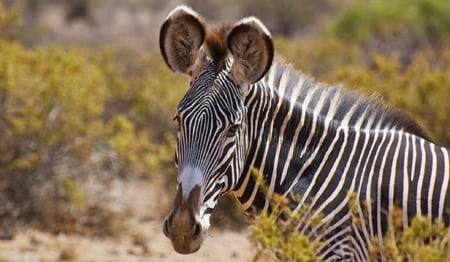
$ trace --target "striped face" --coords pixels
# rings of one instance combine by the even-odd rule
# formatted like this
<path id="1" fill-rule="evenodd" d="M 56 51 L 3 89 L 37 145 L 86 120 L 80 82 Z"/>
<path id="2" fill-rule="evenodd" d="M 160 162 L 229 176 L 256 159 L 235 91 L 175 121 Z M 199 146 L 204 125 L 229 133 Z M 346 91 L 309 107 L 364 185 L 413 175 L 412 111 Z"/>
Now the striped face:
<path id="1" fill-rule="evenodd" d="M 220 72 L 216 71 L 214 62 L 208 61 L 200 75 L 190 81 L 190 88 L 179 104 L 175 118 L 178 122 L 179 127 L 177 136 L 176 159 L 176 164 L 179 170 L 178 182 L 184 193 L 188 194 L 196 185 L 200 185 L 207 215 L 215 205 L 220 194 L 229 191 L 232 184 L 232 178 L 237 176 L 243 161 L 242 156 L 242 134 L 246 112 L 243 101 L 243 96 L 240 89 L 229 76 L 229 66 Z"/>
<path id="2" fill-rule="evenodd" d="M 161 27 L 160 36 L 160 47 L 163 58 L 171 70 L 188 75 L 190 88 L 179 104 L 175 118 L 178 122 L 178 129 L 176 153 L 176 163 L 179 172 L 177 180 L 178 188 L 173 207 L 164 222 L 163 231 L 171 241 L 176 251 L 180 253 L 191 253 L 198 250 L 206 236 L 209 225 L 209 217 L 221 195 L 232 190 L 237 183 L 242 169 L 244 160 L 246 124 L 246 109 L 244 105 L 245 95 L 250 85 L 262 78 L 271 65 L 273 57 L 273 43 L 267 30 L 257 18 L 244 18 L 233 26 L 224 25 L 216 27 L 207 27 L 201 17 L 190 8 L 182 6 L 172 11 Z"/>
<path id="3" fill-rule="evenodd" d="M 208 61 L 203 70 L 198 76 L 190 81 L 190 87 L 184 98 L 180 101 L 175 118 L 178 123 L 178 129 L 175 161 L 179 172 L 178 177 L 178 194 L 175 203 L 175 207 L 169 215 L 168 220 L 175 214 L 184 203 L 188 203 L 195 220 L 188 222 L 197 224 L 197 234 L 206 234 L 209 224 L 209 219 L 212 211 L 216 205 L 220 196 L 231 190 L 237 182 L 243 164 L 244 146 L 243 134 L 245 130 L 245 117 L 246 111 L 243 101 L 243 95 L 240 88 L 229 76 L 229 67 L 218 73 L 213 61 Z M 173 220 L 168 222 L 173 224 Z"/>

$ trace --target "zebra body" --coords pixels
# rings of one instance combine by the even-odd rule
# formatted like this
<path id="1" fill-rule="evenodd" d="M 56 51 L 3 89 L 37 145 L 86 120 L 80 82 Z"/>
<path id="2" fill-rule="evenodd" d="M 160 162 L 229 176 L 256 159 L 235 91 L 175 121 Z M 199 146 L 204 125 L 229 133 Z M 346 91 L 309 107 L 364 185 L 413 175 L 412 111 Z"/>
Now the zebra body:
<path id="1" fill-rule="evenodd" d="M 325 259 L 368 260 L 368 250 L 374 237 L 381 239 L 391 221 L 394 207 L 401 207 L 403 225 L 407 226 L 411 218 L 418 213 L 449 222 L 450 195 L 449 190 L 449 151 L 428 141 L 419 127 L 409 117 L 382 105 L 373 98 L 365 98 L 337 87 L 328 87 L 295 71 L 288 65 L 273 59 L 273 43 L 267 30 L 257 18 L 246 18 L 233 25 L 208 28 L 200 16 L 187 7 L 177 7 L 168 17 L 161 30 L 160 45 L 163 57 L 170 68 L 190 77 L 190 88 L 178 106 L 176 118 L 179 123 L 176 154 L 176 162 L 179 170 L 178 189 L 173 208 L 164 222 L 164 232 L 171 240 L 175 249 L 181 253 L 196 252 L 206 236 L 210 215 L 221 195 L 231 191 L 249 213 L 271 212 L 271 198 L 275 193 L 288 199 L 293 212 L 302 212 L 300 222 L 285 218 L 285 223 L 296 223 L 295 228 L 321 244 L 316 253 Z M 352 193 L 360 203 L 366 203 L 367 211 L 359 207 L 356 213 L 348 208 Z M 257 169 L 264 177 L 266 185 L 262 186 L 251 173 Z M 309 220 L 320 214 L 324 216 L 319 224 L 311 225 Z M 361 224 L 352 223 L 356 215 Z"/>
<path id="2" fill-rule="evenodd" d="M 371 99 L 361 99 L 337 87 L 321 87 L 283 63 L 275 62 L 266 77 L 256 84 L 246 101 L 248 126 L 248 144 L 249 150 L 241 177 L 234 193 L 245 209 L 255 208 L 267 212 L 272 192 L 294 199 L 297 193 L 303 197 L 292 205 L 295 213 L 307 202 L 309 207 L 308 213 L 302 215 L 309 218 L 324 214 L 322 221 L 309 236 L 313 240 L 323 242 L 322 256 L 346 249 L 359 251 L 351 257 L 367 260 L 369 255 L 367 250 L 374 238 L 381 239 L 389 224 L 394 206 L 402 209 L 403 225 L 407 226 L 413 216 L 418 214 L 429 215 L 449 223 L 450 192 L 449 183 L 449 155 L 447 149 L 436 145 L 418 135 L 410 133 L 405 127 L 419 133 L 413 126 L 397 126 L 390 116 L 384 116 L 378 104 L 370 108 Z M 353 215 L 349 209 L 350 193 L 355 193 L 358 200 L 364 203 L 372 201 L 367 207 L 370 217 L 365 217 L 363 210 L 359 210 L 359 221 L 365 224 L 362 228 L 351 223 Z M 268 184 L 268 192 L 261 191 L 251 173 L 253 168 L 260 170 Z M 302 224 L 297 225 L 298 230 L 306 229 L 308 221 L 301 220 Z M 267 108 L 262 108 L 258 101 L 269 100 L 273 103 L 265 103 Z M 345 101 L 354 99 L 356 103 L 351 104 Z M 369 107 L 357 108 L 368 102 Z M 331 258 L 342 259 L 341 255 Z M 349 110 L 337 110 L 341 107 Z M 343 115 L 334 115 L 337 111 Z M 289 80 L 294 86 L 289 86 Z"/>

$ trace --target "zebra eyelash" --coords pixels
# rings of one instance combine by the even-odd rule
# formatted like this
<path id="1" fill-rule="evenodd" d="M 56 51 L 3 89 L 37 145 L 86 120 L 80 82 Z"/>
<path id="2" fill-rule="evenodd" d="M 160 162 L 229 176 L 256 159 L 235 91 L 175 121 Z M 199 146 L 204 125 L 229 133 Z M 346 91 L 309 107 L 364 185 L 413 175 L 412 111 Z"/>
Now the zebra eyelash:
<path id="1" fill-rule="evenodd" d="M 230 137 L 234 136 L 236 133 L 236 132 L 240 126 L 240 124 L 230 124 L 227 130 L 227 136 Z"/>

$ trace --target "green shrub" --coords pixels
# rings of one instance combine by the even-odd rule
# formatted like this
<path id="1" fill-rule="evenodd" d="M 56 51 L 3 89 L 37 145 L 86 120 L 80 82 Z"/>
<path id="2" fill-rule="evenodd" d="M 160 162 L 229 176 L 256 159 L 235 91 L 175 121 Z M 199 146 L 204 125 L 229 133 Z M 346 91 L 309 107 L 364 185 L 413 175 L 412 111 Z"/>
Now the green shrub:
<path id="1" fill-rule="evenodd" d="M 72 176 L 70 172 L 62 171 L 58 166 L 70 156 L 76 156 L 77 162 L 87 162 L 94 152 L 98 140 L 102 134 L 103 125 L 101 118 L 108 95 L 105 80 L 99 67 L 91 62 L 84 50 L 74 49 L 66 51 L 56 47 L 28 49 L 16 43 L 11 43 L 0 40 L 0 95 L 1 99 L 0 112 L 0 142 L 2 146 L 0 150 L 0 179 L 8 181 L 2 191 L 9 201 L 13 201 L 14 205 L 5 205 L 0 212 L 3 216 L 16 215 L 23 218 L 46 210 L 44 196 L 57 199 L 58 191 L 48 188 L 48 180 L 59 184 L 57 177 Z M 5 207 L 17 209 L 13 212 Z"/>
<path id="2" fill-rule="evenodd" d="M 371 258 L 375 261 L 381 253 L 386 257 L 388 261 L 444 261 L 449 261 L 450 257 L 450 232 L 448 227 L 446 227 L 442 221 L 437 221 L 433 222 L 430 218 L 423 216 L 417 216 L 412 219 L 410 226 L 406 228 L 399 226 L 391 225 L 386 235 L 381 243 L 378 239 L 374 239 L 370 252 Z M 401 209 L 396 213 L 401 214 Z"/>
<path id="3" fill-rule="evenodd" d="M 369 1 L 356 1 L 346 7 L 336 16 L 329 22 L 328 30 L 330 34 L 346 40 L 355 41 L 363 41 L 377 35 L 383 35 L 396 33 L 406 28 L 418 37 L 434 36 L 432 37 L 448 37 L 450 34 L 450 3 L 445 0 L 398 0 L 394 1 L 384 0 L 371 0 Z"/>
<path id="4" fill-rule="evenodd" d="M 408 64 L 404 65 L 396 55 L 387 56 L 376 52 L 368 56 L 358 44 L 347 44 L 335 38 L 324 37 L 300 42 L 286 39 L 277 39 L 276 48 L 282 57 L 289 57 L 288 62 L 292 63 L 307 74 L 316 77 L 319 81 L 331 84 L 341 84 L 350 89 L 356 89 L 365 95 L 380 94 L 387 103 L 412 115 L 428 132 L 430 137 L 439 144 L 450 145 L 450 135 L 448 131 L 450 120 L 450 91 L 450 50 L 443 39 L 439 49 L 422 48 L 410 55 Z"/>
<path id="5" fill-rule="evenodd" d="M 174 77 L 167 72 L 164 79 L 162 69 L 155 72 L 154 68 L 163 68 L 162 61 L 147 54 L 132 54 L 134 58 L 121 63 L 119 53 L 112 49 L 104 50 L 90 50 L 80 47 L 64 48 L 56 46 L 44 47 L 26 47 L 1 33 L 15 28 L 20 18 L 16 9 L 8 10 L 0 3 L 0 28 L 6 29 L 0 33 L 0 215 L 2 230 L 13 222 L 25 222 L 54 231 L 84 232 L 83 228 L 90 228 L 100 234 L 110 234 L 114 231 L 108 227 L 108 223 L 93 225 L 102 222 L 93 218 L 85 219 L 95 210 L 95 216 L 108 217 L 108 213 L 119 216 L 106 206 L 99 209 L 99 201 L 110 192 L 105 189 L 113 179 L 126 176 L 155 178 L 154 174 L 164 172 L 170 175 L 174 173 L 173 163 L 174 137 L 170 131 L 174 127 L 167 123 L 175 109 L 174 103 L 181 97 L 183 89 L 176 93 L 166 86 Z M 129 61 L 139 61 L 139 71 L 129 71 L 134 65 Z M 111 227 L 120 227 L 112 218 Z M 88 184 L 97 183 L 97 187 Z M 157 85 L 165 83 L 161 88 Z"/>
<path id="6" fill-rule="evenodd" d="M 2 147 L 0 162 L 4 167 L 1 172 L 10 172 L 35 169 L 36 165 L 45 160 L 43 157 L 62 144 L 68 149 L 81 153 L 91 150 L 94 145 L 93 141 L 101 135 L 101 121 L 100 117 L 103 112 L 103 106 L 108 96 L 107 88 L 99 67 L 91 63 L 83 51 L 75 49 L 68 52 L 56 47 L 29 50 L 18 44 L 0 41 L 0 66 L 1 122 L 2 135 L 0 139 L 2 144 L 7 146 Z"/>
<path id="7" fill-rule="evenodd" d="M 251 227 L 250 240 L 256 253 L 253 258 L 254 261 L 271 261 L 275 260 L 286 261 L 320 261 L 320 258 L 316 254 L 315 250 L 318 246 L 318 244 L 313 242 L 305 235 L 296 231 L 291 231 L 280 225 L 276 222 L 277 217 L 276 213 L 270 215 L 265 213 L 260 215 Z"/>
<path id="8" fill-rule="evenodd" d="M 450 135 L 448 131 L 450 120 L 450 106 L 447 101 L 450 101 L 450 63 L 450 52 L 444 52 L 441 58 L 437 59 L 424 53 L 417 54 L 412 60 L 411 64 L 405 68 L 402 67 L 397 59 L 378 55 L 374 55 L 372 64 L 368 65 L 358 66 L 351 65 L 338 67 L 330 73 L 330 78 L 332 82 L 340 82 L 350 87 L 355 87 L 361 90 L 366 94 L 378 93 L 393 106 L 402 109 L 414 117 L 429 134 L 430 137 L 439 144 L 450 145 Z"/>
<path id="9" fill-rule="evenodd" d="M 313 241 L 291 226 L 307 220 L 311 227 L 320 223 L 322 216 L 311 219 L 305 219 L 301 216 L 306 215 L 308 209 L 305 205 L 294 214 L 288 205 L 288 201 L 282 197 L 278 196 L 272 200 L 273 214 L 262 213 L 251 227 L 249 239 L 255 251 L 253 261 L 271 261 L 275 260 L 286 261 L 319 261 L 323 259 L 315 252 L 322 244 Z M 450 229 L 441 221 L 433 221 L 428 217 L 418 215 L 412 219 L 408 227 L 404 228 L 402 222 L 402 210 L 394 207 L 388 230 L 382 239 L 375 238 L 371 240 L 371 244 L 368 248 L 370 261 L 376 261 L 383 257 L 389 261 L 448 261 L 450 257 Z M 357 226 L 362 224 L 357 210 L 361 210 L 367 215 L 367 203 L 361 203 L 356 199 L 354 194 L 349 194 L 347 200 L 348 208 L 353 215 L 352 220 Z M 291 220 L 288 224 L 277 220 L 281 214 Z"/>
<path id="10" fill-rule="evenodd" d="M 306 227 L 312 227 L 321 221 L 322 216 L 320 215 L 303 220 L 304 216 L 308 216 L 307 205 L 303 206 L 297 213 L 292 212 L 289 206 L 289 200 L 283 196 L 273 193 L 270 204 L 271 213 L 264 212 L 257 217 L 251 227 L 250 240 L 255 250 L 254 261 L 270 261 L 274 260 L 289 261 L 319 261 L 322 259 L 317 255 L 315 250 L 319 247 L 321 243 L 312 241 L 304 234 L 299 231 L 295 226 L 300 223 Z M 258 183 L 262 192 L 268 192 L 267 184 L 263 174 L 257 168 L 252 168 L 251 173 Z M 281 217 L 285 218 L 290 221 L 287 223 L 276 221 Z"/>

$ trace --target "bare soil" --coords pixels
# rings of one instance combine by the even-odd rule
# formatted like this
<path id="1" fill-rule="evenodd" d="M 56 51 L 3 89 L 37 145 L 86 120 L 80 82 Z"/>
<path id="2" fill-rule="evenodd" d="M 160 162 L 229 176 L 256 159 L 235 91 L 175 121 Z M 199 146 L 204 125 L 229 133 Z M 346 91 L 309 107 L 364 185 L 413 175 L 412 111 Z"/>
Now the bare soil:
<path id="1" fill-rule="evenodd" d="M 202 247 L 197 253 L 189 255 L 179 255 L 173 249 L 170 242 L 162 232 L 162 218 L 165 211 L 163 207 L 169 201 L 169 197 L 164 198 L 158 190 L 149 190 L 153 187 L 149 183 L 135 182 L 128 182 L 115 185 L 111 190 L 117 190 L 121 203 L 127 206 L 128 212 L 126 229 L 122 229 L 124 233 L 118 232 L 116 237 L 101 238 L 77 235 L 53 234 L 32 229 L 19 229 L 11 240 L 0 240 L 0 262 L 22 261 L 27 262 L 62 261 L 249 261 L 253 255 L 250 249 L 250 244 L 247 238 L 247 231 L 234 231 L 211 228 L 209 235 Z"/>

